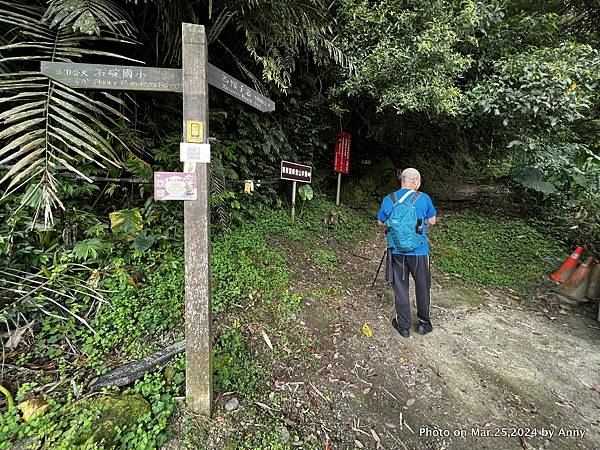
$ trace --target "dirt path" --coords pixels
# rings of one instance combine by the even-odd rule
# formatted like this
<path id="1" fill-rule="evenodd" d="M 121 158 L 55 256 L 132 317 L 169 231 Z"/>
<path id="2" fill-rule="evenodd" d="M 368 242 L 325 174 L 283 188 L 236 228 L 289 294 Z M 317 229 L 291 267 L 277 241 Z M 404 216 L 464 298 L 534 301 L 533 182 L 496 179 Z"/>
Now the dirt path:
<path id="1" fill-rule="evenodd" d="M 328 441 L 332 448 L 452 449 L 600 449 L 600 326 L 591 307 L 571 306 L 550 309 L 526 310 L 508 294 L 440 285 L 434 278 L 431 309 L 434 332 L 424 337 L 413 332 L 410 338 L 402 338 L 389 324 L 394 311 L 391 293 L 381 274 L 374 290 L 368 288 L 381 257 L 381 243 L 373 236 L 351 253 L 334 243 L 329 247 L 336 251 L 338 260 L 337 274 L 317 272 L 311 264 L 296 264 L 295 289 L 305 292 L 330 292 L 334 295 L 306 296 L 300 320 L 320 344 L 316 345 L 311 367 L 299 365 L 274 385 L 274 390 L 287 399 L 290 406 L 286 413 L 290 426 L 311 422 L 305 429 L 318 447 Z M 367 323 L 374 333 L 371 339 L 361 329 Z M 303 402 L 310 398 L 308 408 Z"/>

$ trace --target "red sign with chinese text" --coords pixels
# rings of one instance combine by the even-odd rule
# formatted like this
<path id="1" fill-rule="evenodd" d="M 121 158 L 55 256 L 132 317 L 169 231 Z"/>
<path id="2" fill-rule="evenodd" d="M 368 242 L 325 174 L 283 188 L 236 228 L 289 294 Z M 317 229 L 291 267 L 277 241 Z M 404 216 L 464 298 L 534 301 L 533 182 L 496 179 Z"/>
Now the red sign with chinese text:
<path id="1" fill-rule="evenodd" d="M 351 133 L 342 131 L 337 133 L 336 145 L 335 150 L 334 171 L 339 173 L 348 174 L 349 172 L 350 153 L 351 143 Z"/>

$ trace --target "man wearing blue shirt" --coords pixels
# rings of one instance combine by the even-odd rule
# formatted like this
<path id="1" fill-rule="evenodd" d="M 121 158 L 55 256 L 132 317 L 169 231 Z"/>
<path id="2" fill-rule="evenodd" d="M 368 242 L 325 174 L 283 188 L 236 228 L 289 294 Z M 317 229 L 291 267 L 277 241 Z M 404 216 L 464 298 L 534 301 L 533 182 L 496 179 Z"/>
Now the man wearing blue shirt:
<path id="1" fill-rule="evenodd" d="M 421 243 L 415 250 L 403 253 L 393 248 L 388 249 L 388 257 L 386 267 L 386 280 L 392 284 L 395 300 L 396 317 L 391 321 L 394 328 L 404 337 L 410 337 L 411 321 L 409 291 L 409 281 L 408 274 L 411 274 L 415 283 L 415 289 L 418 323 L 416 330 L 418 334 L 427 334 L 433 330 L 430 319 L 430 293 L 431 277 L 429 265 L 429 249 L 426 232 L 427 225 L 434 225 L 436 221 L 436 211 L 429 196 L 424 193 L 417 193 L 421 183 L 420 173 L 415 168 L 407 168 L 401 174 L 401 189 L 395 192 L 396 201 L 400 200 L 408 193 L 405 202 L 413 201 L 412 196 L 417 195 L 413 203 L 420 226 Z M 383 199 L 378 216 L 378 225 L 385 230 L 385 222 L 393 209 L 391 194 Z"/>

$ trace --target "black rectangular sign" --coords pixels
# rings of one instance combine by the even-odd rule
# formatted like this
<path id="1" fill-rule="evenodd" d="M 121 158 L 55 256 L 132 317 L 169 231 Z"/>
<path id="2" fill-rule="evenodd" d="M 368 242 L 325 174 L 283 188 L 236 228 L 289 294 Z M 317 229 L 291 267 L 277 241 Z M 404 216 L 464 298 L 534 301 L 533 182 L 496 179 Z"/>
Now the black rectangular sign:
<path id="1" fill-rule="evenodd" d="M 307 183 L 311 183 L 312 172 L 312 168 L 309 166 L 291 162 L 287 161 L 281 161 L 281 179 L 303 182 Z"/>

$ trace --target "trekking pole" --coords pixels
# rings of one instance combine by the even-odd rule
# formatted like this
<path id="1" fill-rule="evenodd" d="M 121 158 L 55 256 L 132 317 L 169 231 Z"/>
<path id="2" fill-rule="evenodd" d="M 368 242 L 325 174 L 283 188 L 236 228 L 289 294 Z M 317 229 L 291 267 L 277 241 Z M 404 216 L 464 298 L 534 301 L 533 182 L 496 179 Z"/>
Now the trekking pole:
<path id="1" fill-rule="evenodd" d="M 374 279 L 371 285 L 371 288 L 372 290 L 376 281 L 385 257 L 387 253 L 388 250 L 387 247 L 384 251 L 383 255 L 378 268 Z"/>

